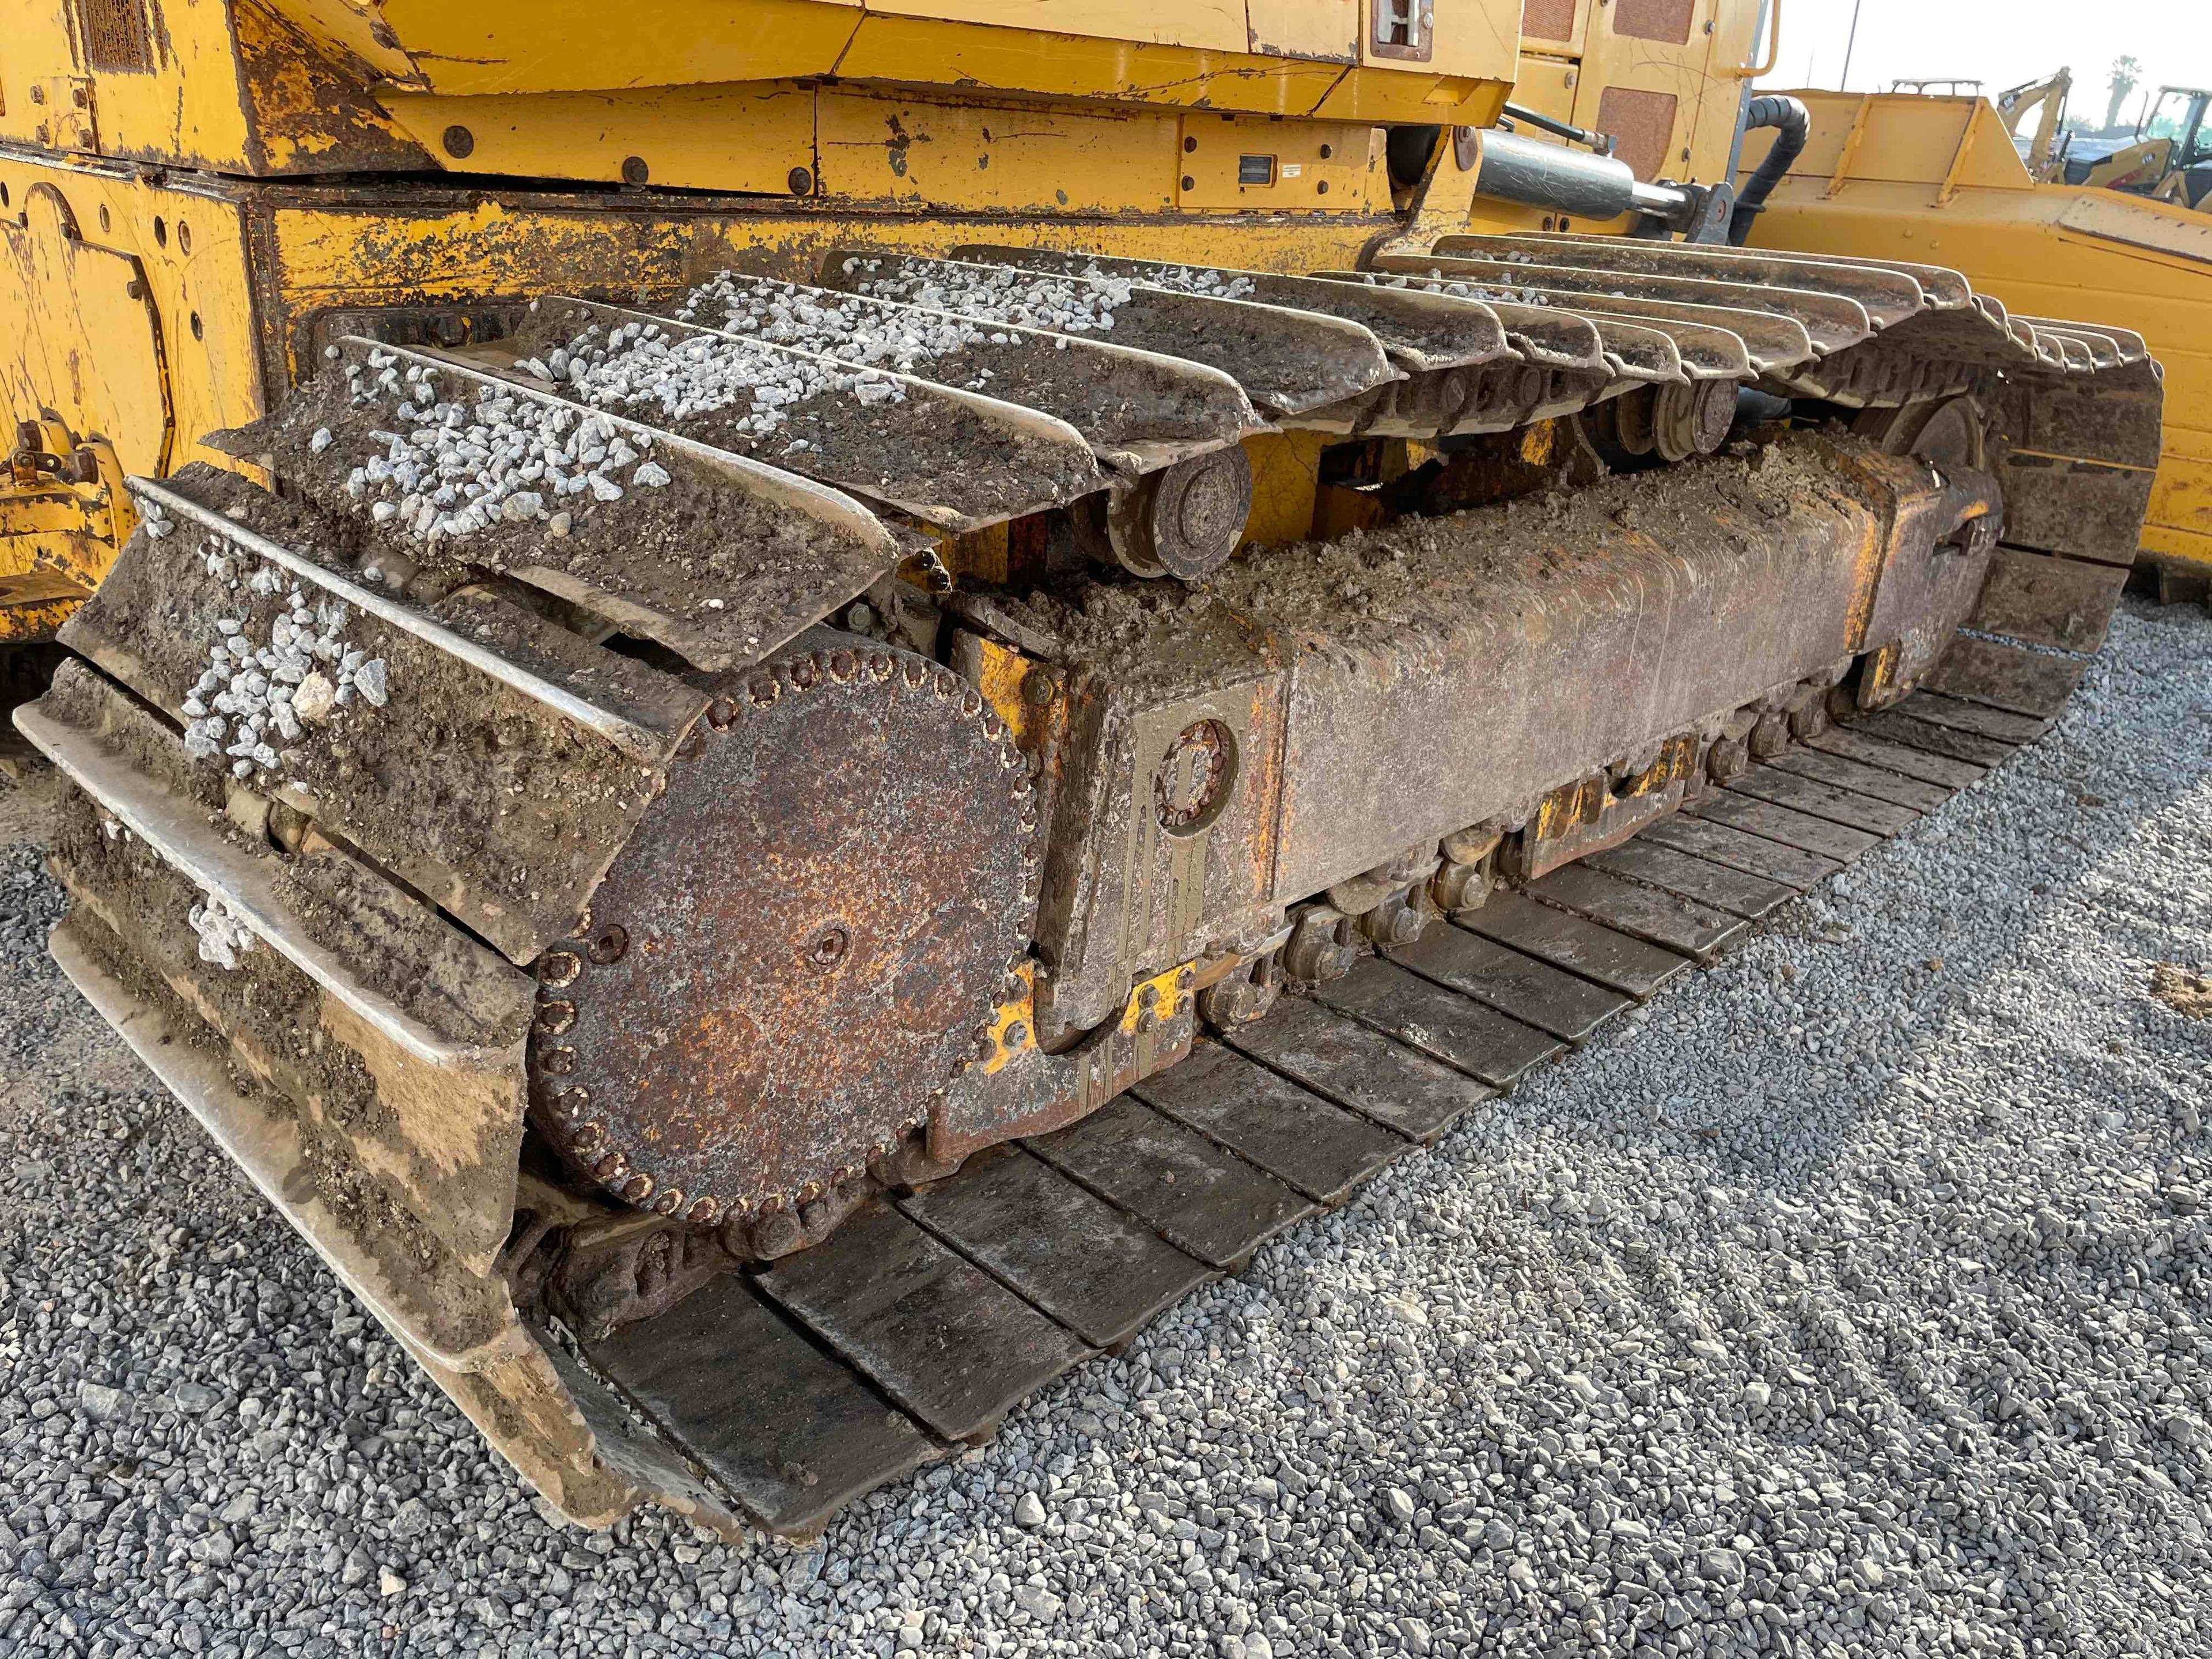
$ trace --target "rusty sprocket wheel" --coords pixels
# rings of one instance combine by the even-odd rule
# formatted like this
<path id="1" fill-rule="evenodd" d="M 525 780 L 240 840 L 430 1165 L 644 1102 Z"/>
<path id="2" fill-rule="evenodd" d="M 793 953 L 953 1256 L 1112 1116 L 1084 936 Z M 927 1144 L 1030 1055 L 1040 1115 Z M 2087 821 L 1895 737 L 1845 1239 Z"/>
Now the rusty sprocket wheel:
<path id="1" fill-rule="evenodd" d="M 972 1048 L 1033 928 L 1038 806 L 1024 758 L 975 687 L 923 657 L 819 629 L 729 683 L 678 756 L 664 794 L 593 895 L 585 933 L 544 953 L 528 1060 L 538 1125 L 568 1160 L 627 1202 L 702 1224 L 777 1212 L 844 1182 L 924 1118 L 931 1093 L 948 1082 Z"/>

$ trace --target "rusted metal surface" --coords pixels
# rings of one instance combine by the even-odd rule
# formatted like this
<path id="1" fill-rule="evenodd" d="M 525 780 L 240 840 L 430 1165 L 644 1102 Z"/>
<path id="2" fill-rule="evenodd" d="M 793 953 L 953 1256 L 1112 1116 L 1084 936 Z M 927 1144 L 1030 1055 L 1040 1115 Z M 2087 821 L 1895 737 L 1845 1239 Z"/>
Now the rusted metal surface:
<path id="1" fill-rule="evenodd" d="M 746 501 L 829 513 L 853 538 L 746 570 L 743 618 L 716 613 L 691 544 L 538 546 L 451 570 L 429 591 L 365 577 L 359 536 L 319 537 L 314 514 L 223 481 L 204 501 L 236 516 L 140 543 L 75 627 L 82 649 L 142 702 L 136 735 L 56 694 L 41 717 L 80 787 L 60 860 L 81 907 L 60 948 L 149 1055 L 494 1439 L 569 1512 L 603 1522 L 647 1495 L 726 1529 L 739 1509 L 788 1531 L 926 1453 L 921 1431 L 837 1369 L 726 1419 L 678 1372 L 836 1348 L 944 1437 L 971 1434 L 1094 1342 L 1118 1339 L 1191 1278 L 1157 1235 L 1212 1266 L 1236 1266 L 1260 1242 L 1722 945 L 1747 917 L 1834 867 L 2026 734 L 2103 618 L 2108 562 L 2155 433 L 2155 374 L 2116 337 L 2013 320 L 1915 274 L 1772 270 L 1696 271 L 1657 252 L 1650 273 L 1581 270 L 1549 306 L 1449 294 L 1439 279 L 1267 279 L 1240 301 L 1139 283 L 1123 317 L 1201 434 L 1142 435 L 1078 386 L 1098 459 L 1156 479 L 1144 574 L 1205 574 L 1243 493 L 1159 490 L 1251 409 L 1212 362 L 1298 423 L 1340 434 L 1487 433 L 1599 401 L 1644 453 L 1684 457 L 1719 442 L 1737 384 L 1798 338 L 1838 349 L 1800 377 L 1866 406 L 1931 400 L 1991 387 L 1978 349 L 2029 362 L 1985 432 L 1963 402 L 1921 459 L 1804 433 L 1678 470 L 1600 483 L 1570 422 L 1493 440 L 1559 492 L 1229 565 L 1194 587 L 1088 573 L 1042 528 L 907 605 L 870 586 L 903 542 L 817 485 L 743 465 Z M 185 767 L 177 735 L 216 617 L 266 623 L 216 566 L 237 556 L 351 607 L 399 697 L 276 765 Z M 1224 1024 L 1266 1010 L 1288 978 L 1317 985 L 1296 1032 L 1242 1025 L 1182 1073 L 1205 1005 Z M 1019 1193 L 935 1200 L 970 1153 L 1021 1136 Z M 1065 1259 L 1057 1226 L 1150 1255 L 1147 1286 L 1105 1285 Z M 1819 731 L 1832 702 L 1898 705 L 1806 764 L 1738 770 Z M 525 1089 L 536 1127 L 573 1165 L 568 1190 L 516 1187 Z M 228 966 L 198 956 L 217 897 L 255 942 Z M 1448 465 L 1389 501 L 1344 486 L 1376 514 L 1449 506 Z M 516 1296 L 585 1336 L 583 1358 L 532 1346 Z M 1983 584 L 2008 485 L 2031 477 L 2001 582 Z M 759 1436 L 818 1460 L 826 1494 L 756 1451 Z M 2087 524 L 2068 526 L 2043 477 L 2089 480 Z M 802 1336 L 730 1277 L 761 1264 Z M 623 1419 L 624 1403 L 654 1417 L 682 1456 Z M 1534 897 L 1489 890 L 1565 865 Z M 327 524 L 346 512 L 325 477 L 310 494 Z M 2111 383 L 2077 398 L 2064 376 L 2101 367 Z M 856 633 L 790 633 L 833 612 Z M 708 473 L 729 459 L 662 441 Z M 842 1462 L 818 1425 L 854 1428 Z M 943 648 L 973 682 L 905 647 Z"/>
<path id="2" fill-rule="evenodd" d="M 1156 1315 L 1216 1275 L 1214 1270 L 1165 1242 L 1149 1229 L 1021 1149 L 1010 1147 L 988 1152 L 962 1168 L 959 1176 L 900 1200 L 902 1212 L 1096 1347 L 1112 1348 L 1124 1343 Z"/>
<path id="3" fill-rule="evenodd" d="M 1409 1139 L 1431 1145 L 1494 1092 L 1492 1089 L 1309 999 L 1291 998 L 1247 1028 L 1223 1034 L 1222 1041 L 1314 1091 Z"/>
<path id="4" fill-rule="evenodd" d="M 1340 1203 L 1354 1188 L 1407 1151 L 1407 1141 L 1219 1043 L 1197 1045 L 1188 1060 L 1169 1073 L 1135 1085 L 1138 1097 L 1327 1206 Z"/>
<path id="5" fill-rule="evenodd" d="M 65 626 L 64 641 L 182 726 L 216 643 L 238 636 L 262 645 L 290 614 L 289 587 L 347 608 L 346 644 L 387 665 L 388 702 L 380 707 L 358 699 L 319 726 L 308 724 L 261 775 L 269 792 L 323 821 L 520 962 L 568 931 L 605 864 L 636 823 L 651 795 L 650 765 L 670 751 L 706 700 L 672 678 L 614 655 L 493 597 L 455 593 L 451 622 L 389 592 L 374 596 L 349 567 L 289 550 L 308 522 L 237 477 L 209 471 L 176 482 L 229 510 L 157 541 L 143 532 L 98 592 Z M 258 593 L 249 583 L 263 568 L 283 572 L 283 586 Z M 223 754 L 203 765 L 218 777 L 231 765 Z"/>
<path id="6" fill-rule="evenodd" d="M 1672 895 L 1584 865 L 1576 865 L 1553 872 L 1531 886 L 1529 891 L 1545 902 L 1573 912 L 1618 932 L 1703 961 L 1741 935 L 1742 919 L 1689 898 Z"/>
<path id="7" fill-rule="evenodd" d="M 542 955 L 529 1070 L 537 1121 L 570 1160 L 627 1202 L 707 1224 L 797 1209 L 854 1177 L 926 1121 L 930 1098 L 965 1064 L 1030 933 L 1037 806 L 1022 757 L 977 690 L 925 659 L 854 637 L 823 635 L 717 686 L 706 721 L 673 764 L 663 794 L 592 896 L 589 927 Z"/>
<path id="8" fill-rule="evenodd" d="M 1321 1004 L 1408 1045 L 1473 1079 L 1498 1088 L 1507 1087 L 1532 1067 L 1559 1054 L 1562 1045 L 1555 1036 L 1464 995 L 1458 995 L 1395 961 L 1370 957 L 1342 975 L 1315 986 L 1310 994 Z M 1441 940 L 1455 937 L 1442 929 L 1431 929 Z"/>
<path id="9" fill-rule="evenodd" d="M 2112 611 L 2127 579 L 2127 568 L 2035 553 L 2023 548 L 1999 547 L 1974 614 L 1975 627 L 2026 643 L 2089 653 L 2102 647 Z"/>
<path id="10" fill-rule="evenodd" d="M 2087 657 L 2023 647 L 1987 638 L 1962 637 L 1924 682 L 1929 689 L 2002 709 L 2039 717 L 2055 716 L 2071 696 L 2087 665 Z"/>
<path id="11" fill-rule="evenodd" d="M 1140 284 L 1113 289 L 1110 337 L 1117 343 L 1194 361 L 1231 375 L 1256 405 L 1289 415 L 1334 404 L 1389 380 L 1395 374 L 1376 337 L 1361 325 L 1311 312 Z M 992 283 L 1019 298 L 1031 290 L 1009 267 L 869 251 L 839 250 L 825 258 L 821 279 L 824 286 L 957 311 L 960 295 L 969 283 Z M 1033 283 L 1097 291 L 1103 301 L 1109 292 L 1097 280 L 1038 275 Z"/>

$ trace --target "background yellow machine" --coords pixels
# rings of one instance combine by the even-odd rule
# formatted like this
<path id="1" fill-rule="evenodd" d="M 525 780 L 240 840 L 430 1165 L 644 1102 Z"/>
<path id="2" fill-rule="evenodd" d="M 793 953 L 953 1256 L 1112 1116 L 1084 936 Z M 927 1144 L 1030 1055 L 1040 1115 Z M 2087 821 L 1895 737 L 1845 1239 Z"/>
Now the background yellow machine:
<path id="1" fill-rule="evenodd" d="M 2165 447 L 2142 536 L 2142 551 L 2170 593 L 2201 599 L 2212 568 L 2212 218 L 2185 206 L 2109 190 L 2036 182 L 2017 154 L 1995 108 L 1985 100 L 1807 91 L 1796 94 L 1812 112 L 1811 136 L 1757 223 L 1755 245 L 1850 256 L 1942 263 L 2022 313 L 2069 315 L 2130 328 L 2143 335 L 2166 369 Z M 1767 141 L 1755 134 L 1747 145 L 1747 159 L 1759 161 Z"/>
<path id="2" fill-rule="evenodd" d="M 1014 1402 L 1358 1182 L 1964 783 L 2059 708 L 2100 641 L 2154 495 L 2178 556 L 2204 532 L 2185 465 L 2160 471 L 2163 371 L 2099 284 L 2195 267 L 2142 228 L 2082 229 L 2024 181 L 2007 140 L 1941 100 L 1832 106 L 1746 94 L 1774 40 L 1750 0 L 1261 0 L 1100 6 L 1068 0 L 653 0 L 623 15 L 574 0 L 0 0 L 0 396 L 16 424 L 0 507 L 0 627 L 27 702 L 13 724 L 67 779 L 52 861 L 73 901 L 51 949 L 76 985 L 500 1449 L 570 1516 L 599 1525 L 652 1498 L 714 1526 L 806 1533 L 854 1494 L 981 1434 Z M 2204 425 L 2184 342 L 2179 444 Z M 2199 301 L 2184 284 L 2143 312 L 2160 331 Z"/>

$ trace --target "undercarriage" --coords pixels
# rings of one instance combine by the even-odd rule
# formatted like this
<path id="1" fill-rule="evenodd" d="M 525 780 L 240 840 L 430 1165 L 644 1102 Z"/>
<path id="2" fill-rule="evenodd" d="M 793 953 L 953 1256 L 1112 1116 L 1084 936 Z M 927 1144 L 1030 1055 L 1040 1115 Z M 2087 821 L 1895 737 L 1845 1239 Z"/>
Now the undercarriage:
<path id="1" fill-rule="evenodd" d="M 221 439 L 238 466 L 131 482 L 141 528 L 60 638 L 76 655 L 17 724 L 74 786 L 53 860 L 75 902 L 53 946 L 63 967 L 502 1451 L 569 1516 L 602 1524 L 648 1496 L 714 1526 L 808 1533 L 850 1497 L 993 1426 L 1011 1405 L 1414 1146 L 1976 776 L 2059 709 L 2124 581 L 2159 443 L 2159 374 L 2133 335 L 2014 317 L 1938 269 L 1571 235 L 1460 237 L 1299 277 L 975 245 L 947 258 L 842 248 L 805 285 L 726 274 L 653 311 L 554 295 L 501 310 L 477 344 L 448 351 L 341 333 L 276 414 Z M 1309 468 L 1313 539 L 1254 537 L 1275 465 Z"/>

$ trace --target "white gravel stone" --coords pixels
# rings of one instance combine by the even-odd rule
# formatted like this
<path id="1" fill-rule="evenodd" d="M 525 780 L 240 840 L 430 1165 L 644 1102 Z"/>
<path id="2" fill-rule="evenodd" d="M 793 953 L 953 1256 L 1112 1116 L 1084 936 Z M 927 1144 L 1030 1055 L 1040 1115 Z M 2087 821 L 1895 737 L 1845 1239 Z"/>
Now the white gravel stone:
<path id="1" fill-rule="evenodd" d="M 28 1653 L 743 1655 L 1368 1656 L 1444 1655 L 2202 1655 L 2212 1622 L 2203 1423 L 2212 1407 L 2208 1029 L 2149 994 L 2153 964 L 2212 965 L 2212 620 L 2130 603 L 2054 734 L 1855 867 L 1849 884 L 1784 908 L 1738 951 L 1320 1218 L 1011 1415 L 993 1443 L 854 1504 L 813 1549 L 712 1541 L 657 1511 L 594 1535 L 560 1525 L 84 1006 L 42 951 L 59 900 L 31 844 L 0 854 L 0 1648 Z M 214 1396 L 204 1411 L 170 1410 L 188 1382 Z M 135 1402 L 103 1419 L 84 1383 Z"/>

